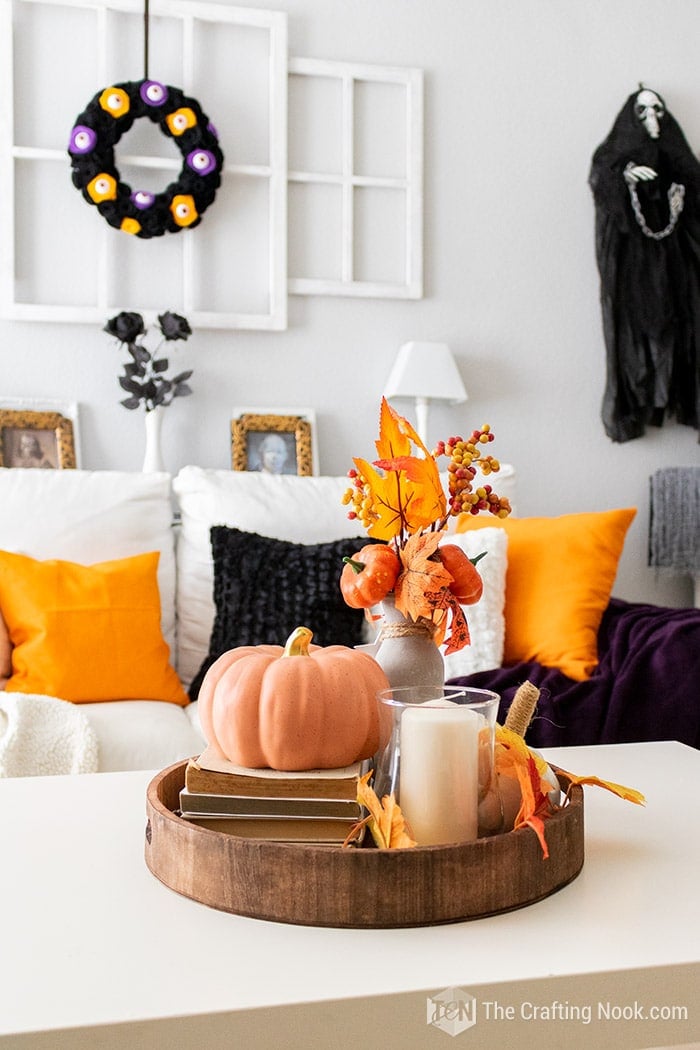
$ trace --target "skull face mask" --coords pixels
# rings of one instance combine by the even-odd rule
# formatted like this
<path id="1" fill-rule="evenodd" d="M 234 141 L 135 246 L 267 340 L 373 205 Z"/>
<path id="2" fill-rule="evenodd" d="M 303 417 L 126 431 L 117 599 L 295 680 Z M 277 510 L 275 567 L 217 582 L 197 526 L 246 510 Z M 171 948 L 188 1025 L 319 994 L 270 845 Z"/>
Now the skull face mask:
<path id="1" fill-rule="evenodd" d="M 656 140 L 659 136 L 660 130 L 659 123 L 665 115 L 665 107 L 658 95 L 652 91 L 645 89 L 640 91 L 636 98 L 635 107 L 635 113 L 651 138 Z"/>

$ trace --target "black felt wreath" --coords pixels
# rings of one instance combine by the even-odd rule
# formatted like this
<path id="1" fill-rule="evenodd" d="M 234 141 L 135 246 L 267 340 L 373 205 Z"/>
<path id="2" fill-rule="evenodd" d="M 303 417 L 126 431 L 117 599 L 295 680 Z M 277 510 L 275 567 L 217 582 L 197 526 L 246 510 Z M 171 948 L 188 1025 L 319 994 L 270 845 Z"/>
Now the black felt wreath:
<path id="1" fill-rule="evenodd" d="M 212 203 L 221 180 L 223 157 L 216 131 L 196 100 L 185 96 L 180 89 L 152 80 L 145 79 L 108 86 L 97 94 L 78 117 L 72 130 L 68 150 L 72 164 L 72 180 L 87 202 L 94 205 L 111 226 L 141 238 L 158 236 L 198 225 L 205 210 Z M 122 181 L 115 164 L 114 148 L 136 119 L 146 117 L 158 124 L 163 134 L 172 139 L 182 154 L 183 165 L 178 179 L 158 193 L 135 189 Z"/>

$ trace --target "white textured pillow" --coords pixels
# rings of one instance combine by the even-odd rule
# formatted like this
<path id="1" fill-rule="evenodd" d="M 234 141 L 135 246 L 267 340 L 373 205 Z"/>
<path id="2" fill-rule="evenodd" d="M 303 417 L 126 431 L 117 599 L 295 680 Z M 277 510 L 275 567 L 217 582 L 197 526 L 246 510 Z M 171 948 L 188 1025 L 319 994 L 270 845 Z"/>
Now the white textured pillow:
<path id="1" fill-rule="evenodd" d="M 0 549 L 41 559 L 60 559 L 87 565 L 153 551 L 160 551 L 158 578 L 161 601 L 161 623 L 164 637 L 174 658 L 175 626 L 175 562 L 169 475 L 165 473 L 146 474 L 110 471 L 54 470 L 0 468 Z"/>
<path id="2" fill-rule="evenodd" d="M 475 604 L 463 607 L 470 630 L 471 644 L 457 652 L 445 657 L 445 675 L 446 679 L 501 667 L 503 658 L 505 631 L 504 607 L 505 603 L 505 581 L 507 565 L 507 536 L 504 530 L 497 528 L 486 528 L 446 537 L 445 541 L 460 547 L 470 559 L 486 550 L 487 554 L 477 565 L 484 584 L 483 597 Z"/>
<path id="3" fill-rule="evenodd" d="M 187 687 L 207 655 L 215 611 L 213 596 L 213 563 L 209 532 L 213 525 L 224 525 L 276 539 L 305 544 L 324 543 L 361 534 L 359 524 L 348 519 L 340 498 L 349 485 L 347 477 L 280 475 L 207 469 L 187 465 L 172 481 L 182 520 L 177 546 L 178 672 Z"/>

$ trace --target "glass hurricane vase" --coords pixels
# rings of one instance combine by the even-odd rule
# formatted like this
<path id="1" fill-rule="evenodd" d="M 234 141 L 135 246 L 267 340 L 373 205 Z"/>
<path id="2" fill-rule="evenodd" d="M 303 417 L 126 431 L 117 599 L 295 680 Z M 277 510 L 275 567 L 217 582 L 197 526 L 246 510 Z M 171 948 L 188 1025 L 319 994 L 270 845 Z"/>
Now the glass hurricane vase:
<path id="1" fill-rule="evenodd" d="M 375 757 L 374 789 L 379 798 L 393 794 L 401 809 L 412 836 L 420 846 L 469 841 L 481 836 L 495 834 L 502 830 L 502 810 L 494 772 L 494 742 L 499 696 L 492 691 L 458 686 L 412 687 L 383 690 L 379 694 L 383 747 Z"/>

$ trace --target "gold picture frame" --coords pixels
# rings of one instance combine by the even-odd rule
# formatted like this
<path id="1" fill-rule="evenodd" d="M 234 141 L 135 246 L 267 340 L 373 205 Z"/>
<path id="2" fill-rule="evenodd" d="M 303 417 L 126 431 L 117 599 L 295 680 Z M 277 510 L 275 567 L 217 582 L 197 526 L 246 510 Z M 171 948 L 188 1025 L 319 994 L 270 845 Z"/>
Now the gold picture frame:
<path id="1" fill-rule="evenodd" d="M 238 471 L 258 471 L 271 474 L 294 474 L 304 476 L 313 475 L 312 423 L 301 415 L 285 415 L 244 412 L 231 420 L 231 447 L 232 469 Z"/>
<path id="2" fill-rule="evenodd" d="M 58 412 L 0 408 L 0 467 L 12 467 L 66 469 L 76 469 L 76 454 L 73 421 Z"/>

